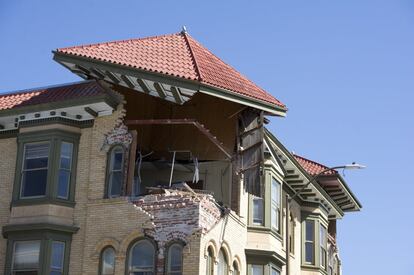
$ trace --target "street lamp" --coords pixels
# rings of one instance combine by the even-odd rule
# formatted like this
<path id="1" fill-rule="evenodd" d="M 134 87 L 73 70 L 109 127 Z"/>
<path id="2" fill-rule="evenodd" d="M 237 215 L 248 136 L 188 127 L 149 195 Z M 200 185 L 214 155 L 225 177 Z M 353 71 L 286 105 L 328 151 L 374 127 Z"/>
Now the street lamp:
<path id="1" fill-rule="evenodd" d="M 289 266 L 290 254 L 290 247 L 289 232 L 290 228 L 289 227 L 290 225 L 289 221 L 290 211 L 290 202 L 299 195 L 302 194 L 300 193 L 320 176 L 326 172 L 335 170 L 340 169 L 345 169 L 349 170 L 354 169 L 362 169 L 366 168 L 366 166 L 358 164 L 354 162 L 350 164 L 339 166 L 330 167 L 323 170 L 311 178 L 301 189 L 294 193 L 294 194 L 291 198 L 288 193 L 287 195 L 286 193 L 286 215 L 285 219 L 286 237 L 286 243 L 285 241 L 286 247 L 285 246 L 286 256 L 286 275 L 290 274 Z"/>

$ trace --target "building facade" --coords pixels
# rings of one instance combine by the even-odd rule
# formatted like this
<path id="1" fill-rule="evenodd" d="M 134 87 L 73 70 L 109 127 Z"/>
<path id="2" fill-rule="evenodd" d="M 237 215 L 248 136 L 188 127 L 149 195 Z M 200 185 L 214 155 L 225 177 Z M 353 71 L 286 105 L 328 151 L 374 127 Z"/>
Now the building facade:
<path id="1" fill-rule="evenodd" d="M 346 212 L 359 211 L 361 206 L 339 173 L 316 162 L 291 153 L 266 128 L 267 116 L 283 117 L 287 110 L 285 105 L 215 56 L 185 32 L 177 34 L 58 49 L 54 53 L 54 60 L 86 80 L 81 82 L 9 93 L 0 96 L 0 148 L 3 155 L 0 162 L 0 225 L 3 229 L 0 244 L 0 268 L 6 274 L 146 274 L 220 275 L 225 274 L 271 275 L 284 274 L 318 274 L 341 275 L 341 264 L 336 243 L 336 223 Z M 286 200 L 309 183 L 292 201 L 287 212 Z"/>

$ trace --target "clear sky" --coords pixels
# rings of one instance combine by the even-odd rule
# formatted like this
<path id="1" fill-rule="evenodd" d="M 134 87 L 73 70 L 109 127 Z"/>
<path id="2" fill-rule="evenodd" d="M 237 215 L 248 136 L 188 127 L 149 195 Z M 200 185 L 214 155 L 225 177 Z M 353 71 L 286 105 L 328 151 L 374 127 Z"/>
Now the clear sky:
<path id="1" fill-rule="evenodd" d="M 271 129 L 287 147 L 299 154 L 328 165 L 337 165 L 356 161 L 367 165 L 368 169 L 360 171 L 348 171 L 345 178 L 364 206 L 361 213 L 349 213 L 339 224 L 339 240 L 345 275 L 390 274 L 409 275 L 414 273 L 411 263 L 413 255 L 414 205 L 410 202 L 414 195 L 413 170 L 414 160 L 414 1 L 410 0 L 284 1 L 95 1 L 90 0 L 74 1 L 38 1 L 0 0 L 0 92 L 75 81 L 80 79 L 53 61 L 51 51 L 58 47 L 179 32 L 184 24 L 191 35 L 216 54 L 290 107 L 287 118 L 272 118 Z"/>

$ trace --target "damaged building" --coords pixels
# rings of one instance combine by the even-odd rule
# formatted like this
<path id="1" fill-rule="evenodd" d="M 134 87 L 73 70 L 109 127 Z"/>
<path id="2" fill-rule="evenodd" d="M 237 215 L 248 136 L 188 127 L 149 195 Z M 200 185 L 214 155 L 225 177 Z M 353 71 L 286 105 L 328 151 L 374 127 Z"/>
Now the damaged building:
<path id="1" fill-rule="evenodd" d="M 143 275 L 172 274 L 239 275 L 320 274 L 341 275 L 341 265 L 336 242 L 336 222 L 347 212 L 359 211 L 361 206 L 339 173 L 319 163 L 291 153 L 266 127 L 269 116 L 284 117 L 287 111 L 285 105 L 214 55 L 184 31 L 176 34 L 64 48 L 53 51 L 54 60 L 84 80 L 80 82 L 27 90 L 0 95 L 0 148 L 3 154 L 0 163 L 0 223 L 3 237 L 0 242 L 0 268 L 6 274 L 126 274 Z M 286 210 L 288 196 L 293 198 Z"/>

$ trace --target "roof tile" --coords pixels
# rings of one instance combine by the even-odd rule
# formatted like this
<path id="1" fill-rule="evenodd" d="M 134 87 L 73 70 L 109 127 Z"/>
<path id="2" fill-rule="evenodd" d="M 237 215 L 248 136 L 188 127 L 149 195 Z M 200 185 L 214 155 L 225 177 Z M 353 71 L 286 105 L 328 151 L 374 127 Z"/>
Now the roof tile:
<path id="1" fill-rule="evenodd" d="M 176 34 L 118 41 L 56 49 L 59 53 L 84 57 L 139 69 L 197 81 L 206 85 L 231 91 L 250 98 L 272 104 L 285 109 L 285 105 L 217 57 L 186 33 Z"/>
<path id="2" fill-rule="evenodd" d="M 0 95 L 0 111 L 3 110 L 12 109 L 25 106 L 56 102 L 99 95 L 104 93 L 103 88 L 95 81 L 85 81 L 78 83 L 67 84 L 46 88 L 40 88 Z"/>
<path id="3" fill-rule="evenodd" d="M 307 173 L 313 176 L 317 175 L 325 170 L 329 168 L 329 167 L 303 157 L 295 154 L 293 154 L 294 157 Z M 337 171 L 333 170 L 329 170 L 325 172 L 324 171 L 323 175 L 334 175 L 338 173 Z"/>

